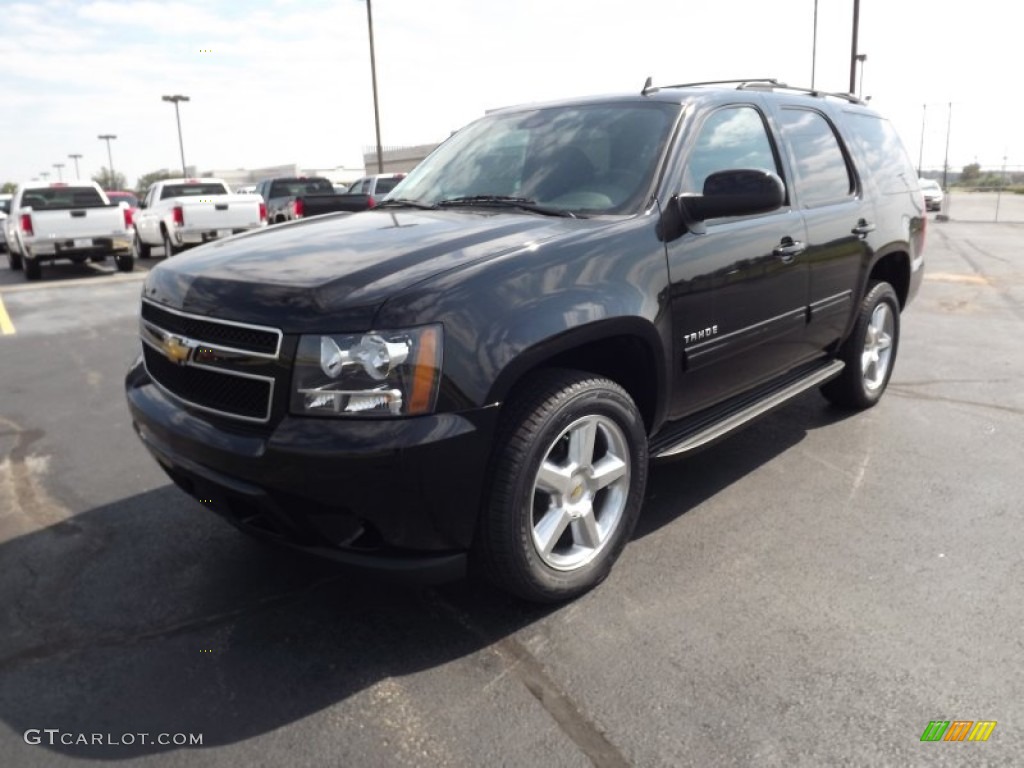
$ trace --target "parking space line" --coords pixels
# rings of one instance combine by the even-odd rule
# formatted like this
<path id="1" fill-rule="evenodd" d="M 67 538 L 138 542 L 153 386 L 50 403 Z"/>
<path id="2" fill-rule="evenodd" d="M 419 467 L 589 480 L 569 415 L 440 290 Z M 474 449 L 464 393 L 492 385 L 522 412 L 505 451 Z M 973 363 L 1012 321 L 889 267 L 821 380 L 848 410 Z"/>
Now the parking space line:
<path id="1" fill-rule="evenodd" d="M 0 335 L 13 335 L 16 333 L 15 328 L 12 322 L 3 302 L 2 297 L 0 297 Z"/>

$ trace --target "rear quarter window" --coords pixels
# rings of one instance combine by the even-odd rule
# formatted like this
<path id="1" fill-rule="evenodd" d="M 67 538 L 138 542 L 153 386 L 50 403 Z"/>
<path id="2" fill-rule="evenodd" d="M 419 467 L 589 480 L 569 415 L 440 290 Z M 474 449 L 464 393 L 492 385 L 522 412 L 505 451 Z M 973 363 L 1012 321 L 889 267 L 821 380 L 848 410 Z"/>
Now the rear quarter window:
<path id="1" fill-rule="evenodd" d="M 869 173 L 882 194 L 899 194 L 914 190 L 917 185 L 917 174 L 899 137 L 889 121 L 879 116 L 854 112 L 845 112 L 845 123 L 854 143 L 863 157 Z"/>

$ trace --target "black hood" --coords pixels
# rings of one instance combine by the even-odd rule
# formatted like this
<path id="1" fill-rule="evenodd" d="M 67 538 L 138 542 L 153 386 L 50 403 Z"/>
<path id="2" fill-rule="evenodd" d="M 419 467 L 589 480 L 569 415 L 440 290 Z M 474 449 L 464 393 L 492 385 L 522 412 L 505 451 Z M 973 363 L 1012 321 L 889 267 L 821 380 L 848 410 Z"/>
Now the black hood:
<path id="1" fill-rule="evenodd" d="M 212 243 L 164 261 L 148 274 L 143 295 L 157 302 L 197 314 L 272 325 L 288 332 L 368 329 L 380 304 L 405 288 L 448 270 L 560 237 L 592 230 L 598 221 L 501 212 L 411 211 L 403 209 L 325 216 Z"/>

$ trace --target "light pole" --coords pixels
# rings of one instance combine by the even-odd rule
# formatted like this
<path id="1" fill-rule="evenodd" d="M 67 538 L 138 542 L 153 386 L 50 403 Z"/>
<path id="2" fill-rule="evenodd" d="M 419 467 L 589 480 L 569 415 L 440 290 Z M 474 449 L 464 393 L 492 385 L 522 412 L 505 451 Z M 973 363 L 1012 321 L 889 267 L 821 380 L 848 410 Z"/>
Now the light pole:
<path id="1" fill-rule="evenodd" d="M 163 95 L 161 100 L 174 103 L 178 131 L 179 145 L 182 165 L 183 177 L 188 177 L 185 161 L 179 108 L 179 103 L 183 101 L 186 102 L 190 101 L 190 97 L 183 95 L 178 94 L 174 95 Z"/>
<path id="2" fill-rule="evenodd" d="M 859 12 L 860 0 L 854 0 L 853 13 L 852 38 L 852 44 L 850 68 L 849 94 L 854 94 L 856 87 L 856 66 L 858 58 L 858 52 Z"/>
<path id="3" fill-rule="evenodd" d="M 818 0 L 814 0 L 813 30 L 812 41 L 812 66 L 811 89 L 814 90 L 815 86 L 816 64 L 817 33 L 818 29 Z"/>
<path id="4" fill-rule="evenodd" d="M 948 105 L 948 113 L 947 130 L 945 154 L 943 173 L 943 191 L 948 194 L 948 187 L 947 183 L 948 171 L 948 159 L 951 123 L 952 105 L 951 101 Z"/>
<path id="5" fill-rule="evenodd" d="M 45 181 L 49 178 L 50 174 L 49 172 L 44 171 L 39 174 L 43 179 Z"/>
<path id="6" fill-rule="evenodd" d="M 82 159 L 82 154 L 70 154 L 67 156 L 75 161 L 75 175 L 76 179 L 80 178 L 79 164 L 78 162 L 81 157 Z"/>
<path id="7" fill-rule="evenodd" d="M 371 0 L 366 0 L 369 35 L 371 66 L 372 86 L 373 90 L 377 160 L 378 173 L 383 174 L 383 165 L 379 115 L 375 60 L 374 39 L 373 30 Z"/>
<path id="8" fill-rule="evenodd" d="M 62 168 L 65 167 L 65 163 L 56 163 L 51 165 L 57 169 L 58 175 L 58 181 L 62 181 Z"/>
<path id="9" fill-rule="evenodd" d="M 104 134 L 98 135 L 98 139 L 106 141 L 108 151 L 109 173 L 110 171 L 109 182 L 111 188 L 115 187 L 115 182 L 114 171 L 112 163 L 112 156 L 111 152 L 110 141 L 117 139 L 117 136 L 112 134 Z"/>
<path id="10" fill-rule="evenodd" d="M 919 149 L 919 158 L 917 172 L 918 170 L 918 177 L 921 178 L 922 174 L 924 140 L 925 136 L 925 130 L 927 110 L 927 104 L 923 104 L 921 137 Z"/>
<path id="11" fill-rule="evenodd" d="M 855 58 L 860 64 L 860 85 L 857 92 L 857 97 L 863 99 L 863 84 L 865 65 L 867 58 L 867 54 L 858 54 Z"/>

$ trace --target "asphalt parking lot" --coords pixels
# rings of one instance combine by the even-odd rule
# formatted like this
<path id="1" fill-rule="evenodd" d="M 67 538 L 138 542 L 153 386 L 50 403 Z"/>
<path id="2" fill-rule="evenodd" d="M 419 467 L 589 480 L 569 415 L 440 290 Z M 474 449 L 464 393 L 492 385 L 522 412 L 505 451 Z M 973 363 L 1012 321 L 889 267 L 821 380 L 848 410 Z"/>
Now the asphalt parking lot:
<path id="1" fill-rule="evenodd" d="M 378 583 L 250 542 L 171 486 L 133 434 L 121 390 L 123 374 L 137 353 L 136 316 L 142 273 L 112 274 L 113 266 L 51 266 L 37 285 L 5 272 L 0 285 L 7 331 L 0 336 L 0 749 L 9 766 L 83 765 L 93 761 L 146 761 L 146 765 L 433 766 L 622 766 L 1019 765 L 1024 749 L 1024 344 L 1024 224 L 929 223 L 926 282 L 903 322 L 901 348 L 890 390 L 877 408 L 854 416 L 837 411 L 812 392 L 746 430 L 689 459 L 655 465 L 639 530 L 605 585 L 573 603 L 552 609 L 525 605 L 469 582 L 422 590 Z M 921 734 L 932 720 L 987 720 L 999 723 L 985 743 L 922 743 Z M 202 746 L 180 747 L 143 743 L 140 734 L 202 734 Z M 61 744 L 62 735 L 101 734 L 122 744 Z M 42 744 L 26 743 L 25 732 L 40 731 Z M 60 731 L 52 745 L 44 729 Z"/>

